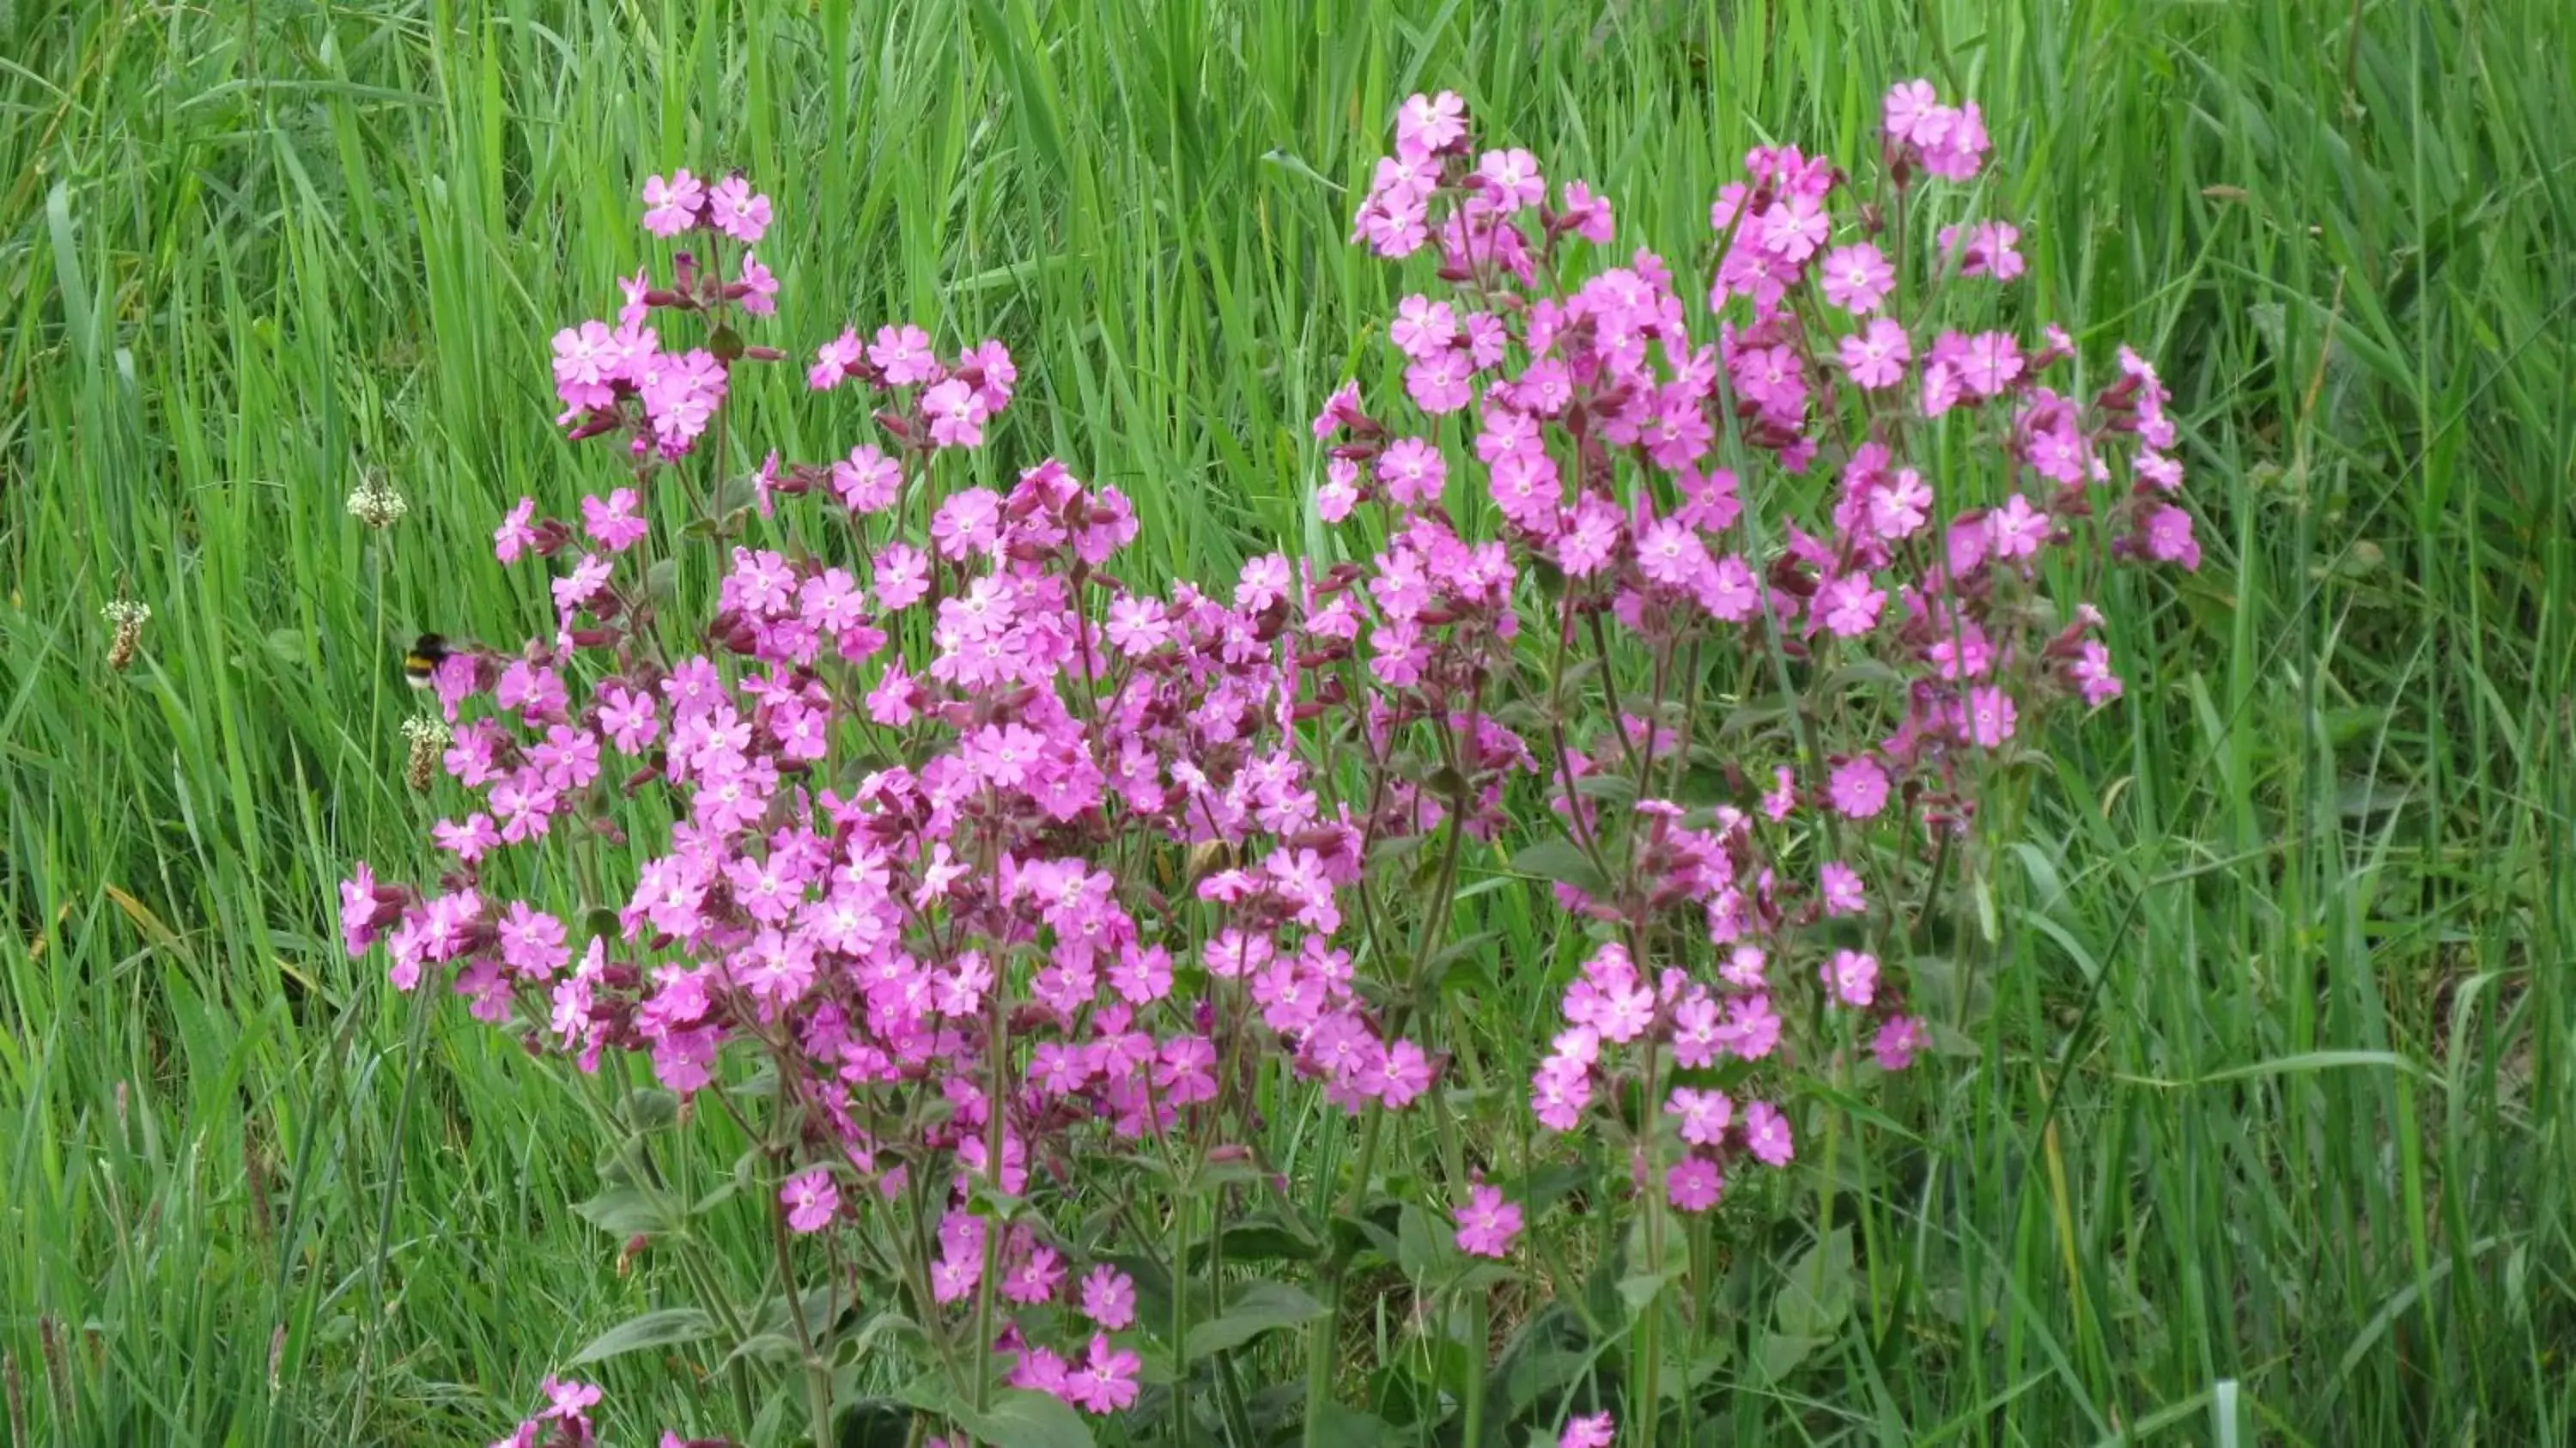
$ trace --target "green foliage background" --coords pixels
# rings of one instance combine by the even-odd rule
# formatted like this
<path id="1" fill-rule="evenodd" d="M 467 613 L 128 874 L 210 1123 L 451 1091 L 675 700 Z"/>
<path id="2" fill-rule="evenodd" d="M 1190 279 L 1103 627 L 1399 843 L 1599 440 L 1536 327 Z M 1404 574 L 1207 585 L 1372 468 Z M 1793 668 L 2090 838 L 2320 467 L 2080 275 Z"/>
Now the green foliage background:
<path id="1" fill-rule="evenodd" d="M 1025 380 L 988 467 L 1053 453 L 1138 500 L 1149 570 L 1214 574 L 1251 550 L 1319 546 L 1303 422 L 1382 325 L 1391 274 L 1342 245 L 1350 199 L 1406 90 L 1457 87 L 1488 127 L 1616 199 L 1624 239 L 1699 258 L 1708 198 L 1745 146 L 1774 139 L 1863 158 L 1885 83 L 1918 72 L 1983 101 L 1999 143 L 1991 204 L 2026 217 L 2031 319 L 2063 318 L 2091 352 L 2134 337 L 2176 386 L 2208 564 L 2178 589 L 2131 587 L 2106 601 L 2130 696 L 2053 743 L 2022 851 L 1993 876 L 1993 1027 L 1904 1106 L 1924 1134 L 1911 1196 L 1861 1172 L 1864 1290 L 1793 1377 L 1742 1376 L 1712 1443 L 2565 1443 L 2576 1437 L 2576 1067 L 2569 1062 L 2576 420 L 2576 40 L 2556 2 L 1497 0 L 1430 7 L 1158 0 L 580 0 L 574 3 L 0 0 L 0 1327 L 38 1443 L 482 1442 L 517 1418 L 540 1373 L 668 1289 L 566 1210 L 594 1188 L 573 1097 L 461 1010 L 418 1011 L 331 938 L 331 886 L 356 856 L 409 874 L 426 814 L 402 785 L 396 640 L 421 627 L 507 636 L 540 599 L 487 551 L 496 514 L 523 491 L 562 508 L 612 467 L 554 437 L 544 348 L 555 326 L 604 311 L 644 252 L 633 189 L 647 170 L 744 168 L 778 198 L 779 339 L 802 350 L 854 319 L 1008 340 Z M 1489 904 L 1491 1035 L 1528 1042 L 1554 985 L 1544 911 Z M 717 1412 L 694 1367 L 641 1354 L 606 1366 L 624 1444 Z M 845 449 L 861 422 L 781 382 L 744 396 L 748 435 L 805 458 Z M 361 458 L 384 467 L 414 511 L 382 544 L 343 513 Z M 122 592 L 154 608 L 140 661 L 111 675 L 99 606 Z M 1787 1259 L 1806 1248 L 1791 1220 L 1749 1249 Z"/>

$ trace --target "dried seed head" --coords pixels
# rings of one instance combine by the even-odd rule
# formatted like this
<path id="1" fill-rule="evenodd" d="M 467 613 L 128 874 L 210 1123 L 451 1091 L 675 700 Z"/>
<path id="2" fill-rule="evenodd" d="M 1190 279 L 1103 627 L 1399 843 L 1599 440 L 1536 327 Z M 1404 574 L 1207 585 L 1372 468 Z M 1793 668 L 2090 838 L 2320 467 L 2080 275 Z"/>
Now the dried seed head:
<path id="1" fill-rule="evenodd" d="M 49 1312 L 38 1315 L 39 1347 L 45 1363 L 48 1389 L 52 1399 L 58 1425 L 67 1426 L 73 1422 L 74 1404 L 68 1349 L 64 1342 L 59 1318 Z"/>
<path id="2" fill-rule="evenodd" d="M 152 616 L 148 605 L 137 600 L 119 598 L 102 607 L 102 617 L 111 624 L 113 631 L 107 661 L 111 670 L 122 671 L 130 664 L 138 651 L 142 629 Z"/>
<path id="3" fill-rule="evenodd" d="M 364 470 L 358 487 L 347 498 L 347 511 L 364 526 L 378 531 L 390 528 L 407 514 L 408 504 L 402 494 L 391 486 L 380 470 L 371 467 Z"/>
<path id="4" fill-rule="evenodd" d="M 0 1352 L 0 1395 L 5 1395 L 6 1409 L 13 1444 L 31 1443 L 22 1377 L 14 1354 Z"/>
<path id="5" fill-rule="evenodd" d="M 452 733 L 441 720 L 432 715 L 417 715 L 403 723 L 402 732 L 409 745 L 406 773 L 407 784 L 414 791 L 426 791 L 435 777 L 442 754 L 452 740 Z"/>

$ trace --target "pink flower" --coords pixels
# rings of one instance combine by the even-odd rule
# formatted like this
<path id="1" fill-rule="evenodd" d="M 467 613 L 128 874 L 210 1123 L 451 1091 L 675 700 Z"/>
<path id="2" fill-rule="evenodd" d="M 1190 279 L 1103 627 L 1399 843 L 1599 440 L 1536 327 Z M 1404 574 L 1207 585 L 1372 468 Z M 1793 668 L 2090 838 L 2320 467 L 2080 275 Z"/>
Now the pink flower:
<path id="1" fill-rule="evenodd" d="M 598 1386 L 548 1376 L 541 1381 L 541 1390 L 549 1400 L 549 1406 L 539 1415 L 541 1420 L 569 1420 L 586 1418 L 586 1410 L 598 1404 L 604 1395 Z"/>
<path id="2" fill-rule="evenodd" d="M 1820 895 L 1825 914 L 1830 918 L 1864 913 L 1866 907 L 1865 891 L 1860 875 L 1839 860 L 1822 864 L 1820 871 Z"/>
<path id="3" fill-rule="evenodd" d="M 716 229 L 748 245 L 756 245 L 763 237 L 773 217 L 769 197 L 752 193 L 747 180 L 734 174 L 717 183 L 708 196 L 710 220 Z"/>
<path id="4" fill-rule="evenodd" d="M 1841 1004 L 1864 1008 L 1873 1002 L 1879 971 L 1879 961 L 1870 953 L 1839 949 L 1820 969 L 1820 975 L 1834 997 Z"/>
<path id="5" fill-rule="evenodd" d="M 2112 670 L 2109 649 L 2100 640 L 2085 640 L 2080 646 L 2077 656 L 2069 662 L 2068 671 L 2087 706 L 2097 708 L 2122 694 L 2124 690 L 2123 682 Z"/>
<path id="6" fill-rule="evenodd" d="M 530 523 L 535 505 L 533 498 L 523 496 L 507 515 L 494 534 L 495 553 L 498 560 L 506 564 L 516 561 L 524 549 L 536 546 L 537 536 Z"/>
<path id="7" fill-rule="evenodd" d="M 1969 741 L 1983 748 L 1997 748 L 2014 735 L 2018 711 L 2011 697 L 2000 686 L 1981 686 L 1970 689 L 1962 711 L 1962 731 Z"/>
<path id="8" fill-rule="evenodd" d="M 1481 194 L 1500 212 L 1508 214 L 1538 203 L 1545 198 L 1545 184 L 1535 157 L 1525 149 L 1487 151 L 1480 157 L 1475 176 L 1483 184 Z"/>
<path id="9" fill-rule="evenodd" d="M 1827 301 L 1855 314 L 1872 313 L 1895 287 L 1894 270 L 1877 247 L 1865 242 L 1839 248 L 1827 254 L 1821 265 L 1821 286 Z"/>
<path id="10" fill-rule="evenodd" d="M 1969 392 L 1981 397 L 1992 397 L 2000 394 L 2023 373 L 2024 361 L 2017 343 L 2009 333 L 1990 331 L 1969 338 L 1964 354 L 1955 365 L 1960 382 Z"/>
<path id="11" fill-rule="evenodd" d="M 1409 437 L 1395 440 L 1379 458 L 1375 470 L 1377 478 L 1385 485 L 1389 498 L 1400 506 L 1418 506 L 1438 501 L 1446 481 L 1446 463 L 1439 451 L 1426 441 Z"/>
<path id="12" fill-rule="evenodd" d="M 1612 203 L 1606 198 L 1596 195 L 1585 182 L 1578 180 L 1566 183 L 1558 223 L 1597 245 L 1607 245 L 1613 240 L 1615 225 Z"/>
<path id="13" fill-rule="evenodd" d="M 1011 399 L 1018 376 L 1017 368 L 1006 346 L 997 339 L 987 339 L 976 346 L 968 349 L 959 357 L 958 371 L 962 374 L 971 374 L 990 414 L 1002 411 Z"/>
<path id="14" fill-rule="evenodd" d="M 1866 573 L 1855 573 L 1829 580 L 1821 586 L 1814 602 L 1816 613 L 1825 628 L 1838 637 L 1849 638 L 1866 634 L 1875 628 L 1887 594 L 1875 587 Z"/>
<path id="15" fill-rule="evenodd" d="M 979 448 L 984 440 L 983 426 L 990 413 L 982 394 L 960 379 L 950 378 L 929 388 L 922 398 L 922 408 L 929 418 L 932 442 L 939 447 Z"/>
<path id="16" fill-rule="evenodd" d="M 1976 224 L 1963 232 L 1959 227 L 1943 227 L 1936 238 L 1943 255 L 1958 258 L 1961 277 L 1989 276 L 1998 281 L 2011 281 L 2025 271 L 2024 260 L 2016 248 L 2020 237 L 2018 229 L 2007 224 L 1989 221 Z"/>
<path id="17" fill-rule="evenodd" d="M 1769 1166 L 1778 1167 L 1786 1165 L 1794 1156 L 1794 1145 L 1788 1120 L 1776 1108 L 1765 1102 L 1755 1101 L 1747 1107 L 1743 1116 L 1746 1149 L 1758 1160 Z"/>
<path id="18" fill-rule="evenodd" d="M 1359 388 L 1355 381 L 1346 381 L 1328 398 L 1324 407 L 1312 421 L 1311 429 L 1316 441 L 1326 440 L 1363 417 Z"/>
<path id="19" fill-rule="evenodd" d="M 1389 339 L 1410 361 L 1424 361 L 1449 349 L 1458 333 L 1458 323 L 1449 303 L 1414 294 L 1403 299 L 1389 328 Z"/>
<path id="20" fill-rule="evenodd" d="M 1914 1016 L 1896 1016 L 1885 1021 L 1874 1037 L 1871 1048 L 1877 1063 L 1885 1071 L 1900 1071 L 1909 1067 L 1917 1054 L 1929 1044 L 1929 1038 L 1922 1022 Z"/>
<path id="21" fill-rule="evenodd" d="M 1090 1342 L 1087 1358 L 1081 1365 L 1069 1367 L 1063 1373 L 1063 1396 L 1074 1405 L 1095 1414 L 1105 1414 L 1132 1406 L 1139 1394 L 1137 1379 L 1141 1366 L 1141 1356 L 1133 1350 L 1113 1347 L 1106 1335 L 1095 1333 Z"/>
<path id="22" fill-rule="evenodd" d="M 1920 529 L 1928 519 L 1934 499 L 1930 489 L 1916 469 L 1908 467 L 1901 469 L 1869 493 L 1869 517 L 1872 530 L 1888 541 L 1901 541 Z"/>
<path id="23" fill-rule="evenodd" d="M 1469 358 L 1452 348 L 1406 368 L 1405 381 L 1408 394 L 1425 413 L 1436 416 L 1458 411 L 1467 405 L 1472 395 L 1469 383 L 1471 370 Z"/>
<path id="24" fill-rule="evenodd" d="M 1038 1246 L 1029 1250 L 1026 1257 L 1006 1274 L 1001 1287 L 1002 1296 L 1008 1301 L 1025 1307 L 1052 1301 L 1064 1274 L 1058 1254 L 1050 1247 Z"/>
<path id="25" fill-rule="evenodd" d="M 1131 1277 L 1106 1263 L 1095 1266 L 1081 1284 L 1081 1311 L 1101 1327 L 1113 1331 L 1123 1330 L 1134 1322 L 1136 1310 L 1136 1289 Z"/>
<path id="26" fill-rule="evenodd" d="M 865 350 L 854 329 L 845 329 L 840 336 L 818 348 L 815 363 L 808 373 L 809 388 L 826 391 L 837 387 L 864 360 Z"/>
<path id="27" fill-rule="evenodd" d="M 1405 101 L 1397 112 L 1396 133 L 1399 155 L 1421 157 L 1444 150 L 1466 135 L 1465 107 L 1463 101 L 1455 92 L 1443 91 L 1432 97 L 1416 94 Z"/>
<path id="28" fill-rule="evenodd" d="M 439 848 L 453 853 L 466 862 L 478 861 L 501 841 L 489 815 L 481 811 L 473 811 L 461 822 L 442 820 L 432 826 L 433 839 Z"/>
<path id="29" fill-rule="evenodd" d="M 775 275 L 747 251 L 743 258 L 739 284 L 743 309 L 754 315 L 773 315 L 776 310 L 776 300 L 780 287 Z"/>
<path id="30" fill-rule="evenodd" d="M 621 552 L 643 538 L 649 530 L 649 525 L 637 514 L 638 498 L 634 488 L 621 487 L 614 490 L 606 500 L 586 496 L 582 502 L 585 530 L 610 552 Z"/>
<path id="31" fill-rule="evenodd" d="M 1788 765 L 1775 766 L 1773 787 L 1762 796 L 1760 807 L 1764 815 L 1776 823 L 1786 820 L 1796 807 L 1797 795 L 1795 773 Z"/>
<path id="32" fill-rule="evenodd" d="M 831 469 L 832 488 L 842 503 L 854 513 L 864 515 L 880 512 L 893 505 L 899 495 L 902 479 L 901 465 L 872 443 L 860 443 L 845 458 L 834 462 Z"/>
<path id="33" fill-rule="evenodd" d="M 1691 1155 L 1675 1163 L 1667 1171 L 1665 1179 L 1666 1199 L 1678 1210 L 1695 1213 L 1705 1211 L 1714 1206 L 1720 1197 L 1723 1183 L 1717 1165 L 1703 1158 Z"/>
<path id="34" fill-rule="evenodd" d="M 1357 465 L 1349 460 L 1336 458 L 1329 463 L 1327 481 L 1317 487 L 1315 498 L 1316 515 L 1327 525 L 1343 522 L 1360 500 L 1356 485 Z"/>
<path id="35" fill-rule="evenodd" d="M 1565 1428 L 1555 1441 L 1555 1448 L 1609 1448 L 1615 1438 L 1615 1425 L 1611 1414 L 1606 1411 L 1569 1420 Z"/>
<path id="36" fill-rule="evenodd" d="M 551 915 L 533 909 L 524 902 L 514 902 L 507 915 L 496 928 L 502 962 L 525 979 L 543 980 L 570 960 L 563 925 Z"/>
<path id="37" fill-rule="evenodd" d="M 1722 1092 L 1677 1086 L 1672 1092 L 1664 1110 L 1679 1119 L 1679 1133 L 1684 1141 L 1697 1145 L 1714 1146 L 1722 1141 L 1732 1120 L 1732 1104 Z"/>
<path id="38" fill-rule="evenodd" d="M 1776 201 L 1760 214 L 1755 239 L 1761 250 L 1792 266 L 1805 262 L 1820 249 L 1829 232 L 1829 221 L 1817 199 L 1802 195 L 1791 195 Z"/>
<path id="39" fill-rule="evenodd" d="M 1890 782 L 1884 770 L 1871 758 L 1862 756 L 1848 760 L 1834 769 L 1828 778 L 1827 799 L 1834 809 L 1847 818 L 1858 820 L 1874 818 L 1886 804 L 1890 790 Z"/>
<path id="40" fill-rule="evenodd" d="M 2048 538 L 2053 526 L 2048 516 L 2033 507 L 2023 494 L 2016 492 L 1986 520 L 1993 552 L 1996 557 L 2009 559 L 2034 557 Z"/>
<path id="41" fill-rule="evenodd" d="M 1712 567 L 1711 557 L 1696 531 L 1677 519 L 1662 519 L 1647 527 L 1636 541 L 1638 569 L 1649 581 L 1684 590 L 1692 589 Z"/>
<path id="42" fill-rule="evenodd" d="M 1373 1074 L 1377 1097 L 1390 1109 L 1402 1109 L 1428 1090 L 1435 1077 L 1434 1068 L 1420 1046 L 1410 1040 L 1400 1039 L 1385 1048 L 1382 1062 Z"/>
<path id="43" fill-rule="evenodd" d="M 884 376 L 887 386 L 905 386 L 934 381 L 944 373 L 931 349 L 928 333 L 916 325 L 905 323 L 880 327 L 866 351 L 867 358 Z"/>
<path id="44" fill-rule="evenodd" d="M 604 323 L 593 320 L 557 332 L 552 341 L 554 355 L 552 366 L 559 398 L 574 412 L 611 406 L 616 398 L 612 383 L 623 379 L 623 368 L 617 357 L 611 333 Z"/>
<path id="45" fill-rule="evenodd" d="M 2158 561 L 2177 564 L 2189 571 L 2196 571 L 2201 561 L 2201 551 L 2193 532 L 2193 523 L 2189 514 L 2179 507 L 2160 503 L 2147 513 L 2143 532 L 2145 552 Z"/>
<path id="46" fill-rule="evenodd" d="M 618 316 L 622 325 L 631 326 L 639 324 L 649 315 L 650 307 L 644 298 L 651 289 L 649 268 L 639 267 L 634 276 L 617 278 L 623 300 Z"/>
<path id="47" fill-rule="evenodd" d="M 1872 319 L 1860 332 L 1842 337 L 1838 344 L 1838 361 L 1856 385 L 1873 391 L 1889 387 L 1900 381 L 1912 355 L 1910 341 L 1902 324 L 1890 318 L 1880 317 Z"/>
<path id="48" fill-rule="evenodd" d="M 826 1168 L 816 1167 L 788 1178 L 779 1189 L 779 1201 L 786 1212 L 789 1228 L 800 1234 L 811 1234 L 829 1225 L 837 1211 L 839 1202 L 836 1186 Z"/>
<path id="49" fill-rule="evenodd" d="M 648 177 L 642 193 L 647 208 L 642 224 L 649 233 L 666 238 L 677 235 L 697 224 L 699 210 L 706 200 L 704 186 L 685 169 L 675 171 L 668 182 L 658 175 Z"/>
<path id="50" fill-rule="evenodd" d="M 1479 1183 L 1471 1189 L 1469 1202 L 1455 1209 L 1456 1244 L 1461 1251 L 1474 1255 L 1495 1258 L 1504 1257 L 1524 1224 L 1519 1205 L 1505 1200 L 1499 1188 Z"/>

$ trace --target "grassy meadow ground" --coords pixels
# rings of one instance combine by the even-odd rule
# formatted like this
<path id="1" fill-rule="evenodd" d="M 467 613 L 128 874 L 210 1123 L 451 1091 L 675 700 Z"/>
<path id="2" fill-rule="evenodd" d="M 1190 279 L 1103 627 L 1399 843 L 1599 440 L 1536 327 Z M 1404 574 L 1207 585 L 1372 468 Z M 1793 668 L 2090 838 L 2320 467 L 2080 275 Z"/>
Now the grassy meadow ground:
<path id="1" fill-rule="evenodd" d="M 608 307 L 644 249 L 633 191 L 648 170 L 741 166 L 778 199 L 779 340 L 803 350 L 852 319 L 1007 339 L 1025 378 L 990 467 L 1054 453 L 1137 499 L 1151 569 L 1198 574 L 1315 540 L 1306 419 L 1383 322 L 1392 274 L 1340 244 L 1393 101 L 1414 87 L 1461 89 L 1489 128 L 1616 199 L 1623 235 L 1698 264 L 1708 198 L 1747 145 L 1775 138 L 1861 158 L 1887 82 L 1918 73 L 1981 99 L 1998 137 L 1994 204 L 2026 218 L 2029 304 L 2097 351 L 2134 337 L 2176 386 L 2208 563 L 2181 587 L 2135 585 L 2107 600 L 2130 695 L 2053 742 L 2021 851 L 1994 872 L 1993 1027 L 1886 1105 L 1921 1136 L 1920 1191 L 1863 1190 L 1869 1290 L 1794 1377 L 1744 1380 L 1706 1442 L 2432 1445 L 2576 1442 L 2576 380 L 2576 49 L 2556 0 L 1509 1 L 1392 7 L 1153 0 L 0 1 L 0 1336 L 35 1443 L 481 1443 L 518 1418 L 540 1373 L 668 1286 L 565 1210 L 593 1188 L 573 1095 L 456 1007 L 421 1010 L 336 947 L 331 887 L 356 856 L 410 870 L 426 810 L 401 784 L 399 640 L 422 627 L 509 637 L 540 601 L 487 548 L 498 511 L 523 491 L 562 505 L 607 469 L 553 435 L 546 336 Z M 1552 999 L 1542 918 L 1498 888 L 1481 894 L 1497 1038 L 1527 1041 Z M 626 1444 L 702 1415 L 701 1366 L 642 1355 L 605 1367 Z M 784 378 L 738 404 L 791 457 L 849 444 Z M 383 467 L 413 511 L 383 542 L 343 513 L 361 459 Z M 124 593 L 154 610 L 136 663 L 111 674 L 101 605 Z M 1793 1220 L 1746 1250 L 1799 1251 Z"/>

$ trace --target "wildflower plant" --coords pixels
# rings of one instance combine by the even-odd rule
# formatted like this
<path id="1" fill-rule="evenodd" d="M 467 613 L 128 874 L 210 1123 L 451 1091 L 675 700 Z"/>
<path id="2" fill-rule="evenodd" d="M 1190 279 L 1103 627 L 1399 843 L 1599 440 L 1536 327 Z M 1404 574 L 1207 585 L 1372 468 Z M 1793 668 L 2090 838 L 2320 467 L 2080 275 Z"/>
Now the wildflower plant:
<path id="1" fill-rule="evenodd" d="M 604 1194 L 581 1209 L 648 1261 L 664 1242 L 694 1301 L 610 1332 L 585 1357 L 711 1338 L 745 1436 L 768 1384 L 785 1382 L 815 1443 L 899 1351 L 902 1405 L 951 1441 L 1254 1438 L 1300 1420 L 1308 1442 L 1334 1441 L 1343 1300 L 1364 1264 L 1398 1263 L 1437 1309 L 1468 1308 L 1464 1376 L 1443 1387 L 1470 1443 L 1515 1411 L 1553 1443 L 1629 1440 L 1652 1442 L 1665 1405 L 1707 1388 L 1681 1335 L 1728 1332 L 1672 1289 L 1713 1250 L 1713 1209 L 1750 1177 L 1789 1172 L 1878 1079 L 1910 1068 L 1943 1031 L 1906 969 L 1913 943 L 1995 835 L 1999 782 L 2051 716 L 2122 692 L 2090 595 L 2109 566 L 2198 562 L 2155 371 L 2127 350 L 2087 393 L 2067 333 L 1952 329 L 2021 272 L 2015 229 L 1962 208 L 1990 147 L 1979 113 L 1911 82 L 1888 93 L 1877 162 L 1864 182 L 1792 147 L 1759 149 L 1715 200 L 1706 290 L 1646 250 L 1619 251 L 1611 200 L 1478 139 L 1455 94 L 1410 98 L 1354 219 L 1353 240 L 1428 279 L 1389 319 L 1387 386 L 1344 385 L 1314 421 L 1332 556 L 1256 556 L 1229 583 L 1148 588 L 1120 565 L 1139 524 L 1125 497 L 1046 459 L 989 488 L 967 466 L 1019 381 L 1008 350 L 895 323 L 825 341 L 804 374 L 809 390 L 863 395 L 871 434 L 835 458 L 762 460 L 724 429 L 739 371 L 786 357 L 754 341 L 778 289 L 757 258 L 773 209 L 739 177 L 648 181 L 644 227 L 689 248 L 623 282 L 624 308 L 554 338 L 566 436 L 620 451 L 627 478 L 561 518 L 522 498 L 494 536 L 500 561 L 549 568 L 554 616 L 516 653 L 457 651 L 436 674 L 454 795 L 432 884 L 384 883 L 361 863 L 341 891 L 347 948 L 384 951 L 399 989 L 436 982 L 602 1087 Z M 1449 1062 L 1514 1054 L 1438 1009 L 1468 867 L 1526 875 L 1552 904 L 1572 970 L 1526 1090 L 1529 1132 L 1481 1133 Z M 1576 1211 L 1621 1222 L 1615 1381 L 1514 1400 L 1487 1390 L 1483 1295 Z M 1353 1121 L 1357 1150 L 1299 1178 L 1271 1156 L 1273 1117 L 1313 1107 Z M 597 1389 L 548 1380 L 549 1407 L 505 1443 L 590 1443 Z M 691 1201 L 668 1166 L 683 1129 L 744 1149 L 729 1185 Z M 713 1262 L 691 1216 L 756 1212 L 770 1261 Z M 1532 1191 L 1537 1160 L 1496 1140 L 1602 1170 L 1577 1196 Z M 711 611 L 679 616 L 688 551 L 721 555 Z M 1261 1374 L 1303 1333 L 1303 1389 L 1265 1395 Z"/>

